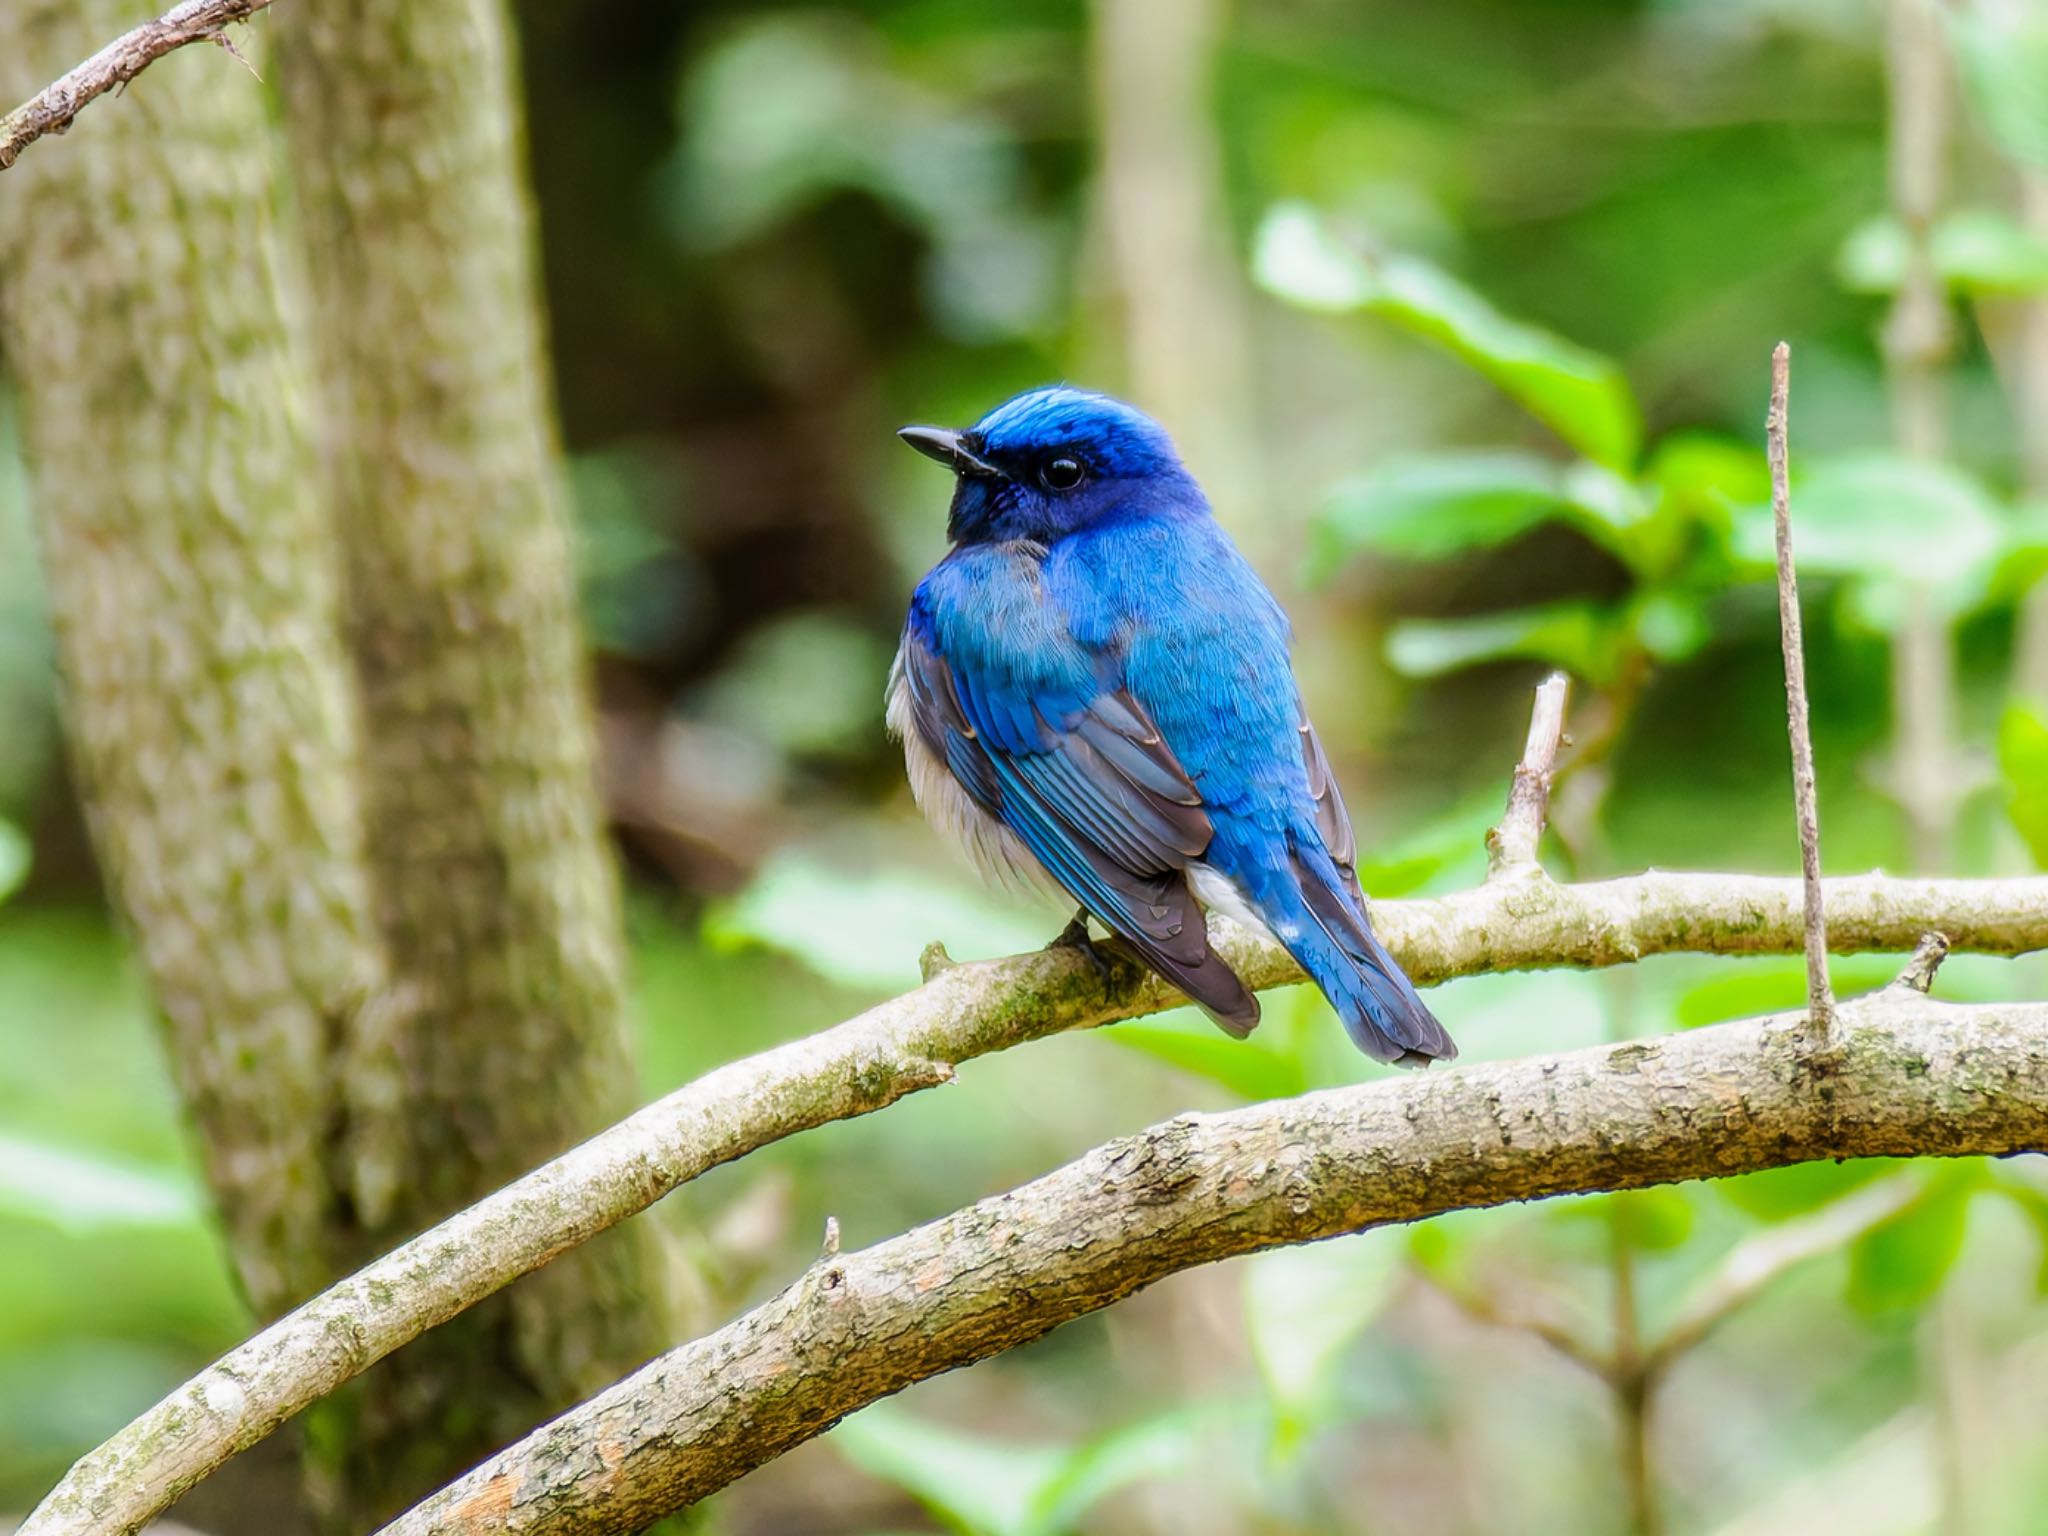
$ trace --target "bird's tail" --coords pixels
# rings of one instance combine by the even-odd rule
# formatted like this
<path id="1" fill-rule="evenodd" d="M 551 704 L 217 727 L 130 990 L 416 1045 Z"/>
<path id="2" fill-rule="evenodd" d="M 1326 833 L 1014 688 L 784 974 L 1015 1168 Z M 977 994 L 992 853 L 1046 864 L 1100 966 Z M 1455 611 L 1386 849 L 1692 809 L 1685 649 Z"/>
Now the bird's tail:
<path id="1" fill-rule="evenodd" d="M 1456 1057 L 1458 1048 L 1419 996 L 1416 988 L 1372 932 L 1364 899 L 1355 879 L 1318 847 L 1293 849 L 1267 904 L 1292 910 L 1267 912 L 1268 924 L 1330 1000 L 1354 1045 L 1373 1059 L 1401 1066 L 1419 1066 Z"/>

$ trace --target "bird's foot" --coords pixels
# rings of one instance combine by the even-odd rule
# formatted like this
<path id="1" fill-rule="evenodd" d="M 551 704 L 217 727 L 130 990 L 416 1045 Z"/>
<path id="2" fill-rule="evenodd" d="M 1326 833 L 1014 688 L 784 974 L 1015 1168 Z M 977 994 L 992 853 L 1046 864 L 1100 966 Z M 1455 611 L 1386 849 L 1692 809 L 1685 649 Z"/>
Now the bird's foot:
<path id="1" fill-rule="evenodd" d="M 1061 932 L 1044 947 L 1048 949 L 1067 948 L 1079 951 L 1102 982 L 1107 983 L 1111 976 L 1112 968 L 1108 957 L 1104 955 L 1090 934 L 1088 914 L 1084 909 L 1078 911 Z"/>

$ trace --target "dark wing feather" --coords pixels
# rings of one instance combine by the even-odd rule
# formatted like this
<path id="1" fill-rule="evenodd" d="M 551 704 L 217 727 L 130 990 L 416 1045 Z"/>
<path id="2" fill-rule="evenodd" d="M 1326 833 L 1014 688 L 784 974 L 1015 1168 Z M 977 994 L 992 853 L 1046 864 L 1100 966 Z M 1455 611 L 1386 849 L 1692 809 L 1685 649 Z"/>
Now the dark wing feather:
<path id="1" fill-rule="evenodd" d="M 1050 720 L 1035 702 L 986 679 L 963 678 L 913 626 L 904 638 L 903 659 L 916 729 L 979 806 L 1002 820 L 1073 897 L 1234 1035 L 1247 1035 L 1259 1017 L 1257 999 L 1209 948 L 1203 913 L 1188 884 L 1186 869 L 1208 849 L 1213 830 L 1199 793 L 1139 703 L 1122 690 L 1104 691 Z"/>
<path id="2" fill-rule="evenodd" d="M 1332 859 L 1350 880 L 1355 892 L 1357 885 L 1355 870 L 1355 837 L 1342 796 L 1319 738 L 1312 724 L 1304 713 L 1299 726 L 1309 789 L 1315 803 L 1315 818 L 1318 834 Z"/>

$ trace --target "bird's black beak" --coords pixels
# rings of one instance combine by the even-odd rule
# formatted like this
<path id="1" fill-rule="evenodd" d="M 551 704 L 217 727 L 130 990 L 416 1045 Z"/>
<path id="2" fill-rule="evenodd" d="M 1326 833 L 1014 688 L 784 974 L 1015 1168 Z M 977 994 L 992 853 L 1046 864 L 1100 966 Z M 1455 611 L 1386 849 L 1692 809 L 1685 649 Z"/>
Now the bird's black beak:
<path id="1" fill-rule="evenodd" d="M 995 466 L 978 457 L 964 445 L 961 432 L 930 426 L 909 426 L 899 429 L 898 436 L 916 451 L 953 469 L 960 475 L 996 475 L 1000 473 Z"/>

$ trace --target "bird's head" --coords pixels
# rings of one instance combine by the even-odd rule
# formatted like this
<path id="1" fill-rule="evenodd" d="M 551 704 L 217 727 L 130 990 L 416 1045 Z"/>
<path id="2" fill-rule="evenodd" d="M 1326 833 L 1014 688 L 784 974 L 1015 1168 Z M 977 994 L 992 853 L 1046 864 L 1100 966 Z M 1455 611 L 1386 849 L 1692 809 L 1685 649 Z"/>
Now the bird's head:
<path id="1" fill-rule="evenodd" d="M 910 446 L 953 469 L 957 477 L 947 533 L 954 544 L 1023 538 L 1048 543 L 1105 518 L 1167 507 L 1203 509 L 1207 506 L 1162 426 L 1135 408 L 1107 396 L 1063 386 L 1047 386 L 1012 397 L 964 431 L 922 426 L 905 427 L 899 434 Z"/>

